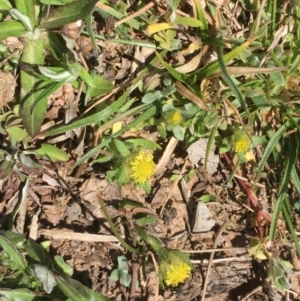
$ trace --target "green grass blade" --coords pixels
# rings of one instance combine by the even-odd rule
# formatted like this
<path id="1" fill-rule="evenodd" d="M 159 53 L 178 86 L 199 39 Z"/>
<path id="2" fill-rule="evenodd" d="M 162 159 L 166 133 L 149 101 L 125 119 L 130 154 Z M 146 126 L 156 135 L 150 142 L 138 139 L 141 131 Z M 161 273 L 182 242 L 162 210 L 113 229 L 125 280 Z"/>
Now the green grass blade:
<path id="1" fill-rule="evenodd" d="M 14 0 L 15 6 L 18 10 L 29 18 L 32 26 L 32 28 L 34 28 L 36 24 L 34 23 L 36 22 L 35 17 L 35 10 L 34 6 L 35 4 L 35 0 L 25 0 L 27 1 L 21 0 Z"/>
<path id="2" fill-rule="evenodd" d="M 74 2 L 61 6 L 52 9 L 51 14 L 47 17 L 43 19 L 38 27 L 44 29 L 50 29 L 57 28 L 66 24 L 74 22 L 81 19 L 86 19 L 91 13 L 94 7 L 98 0 L 86 0 L 84 1 L 80 0 L 75 2 Z"/>
<path id="3" fill-rule="evenodd" d="M 204 11 L 202 7 L 202 5 L 200 1 L 195 1 L 198 17 L 198 18 L 201 23 L 200 27 L 201 35 L 204 39 L 207 37 L 208 33 L 208 26 Z"/>
<path id="4" fill-rule="evenodd" d="M 288 198 L 285 198 L 285 202 L 284 202 L 282 210 L 283 210 L 283 214 L 285 218 L 287 225 L 292 237 L 295 244 L 296 249 L 298 254 L 298 257 L 300 257 L 300 248 L 299 239 L 295 232 L 295 229 L 292 222 L 291 217 L 291 216 L 288 210 L 289 202 Z"/>
<path id="5" fill-rule="evenodd" d="M 300 193 L 300 180 L 296 169 L 294 165 L 292 168 L 291 174 L 291 178 L 296 189 L 299 195 Z"/>
<path id="6" fill-rule="evenodd" d="M 255 178 L 254 182 L 256 182 L 260 176 L 260 173 L 264 167 L 264 166 L 267 161 L 267 160 L 274 149 L 276 145 L 282 136 L 288 128 L 289 124 L 289 122 L 285 122 L 272 137 L 269 141 L 266 147 L 262 157 L 260 160 L 257 170 L 257 174 Z"/>
<path id="7" fill-rule="evenodd" d="M 26 263 L 24 258 L 10 242 L 8 239 L 1 235 L 0 236 L 0 245 L 3 250 L 9 257 L 13 265 L 13 268 L 11 267 L 13 269 L 15 269 L 25 273 L 26 267 Z"/>
<path id="8" fill-rule="evenodd" d="M 156 112 L 156 108 L 157 107 L 146 104 L 148 105 L 143 105 L 139 107 L 135 108 L 128 112 L 127 112 L 123 114 L 128 114 L 127 116 L 135 114 L 145 109 L 150 108 L 145 112 L 141 115 L 141 116 L 137 118 L 131 123 L 125 126 L 119 131 L 113 135 L 93 149 L 91 150 L 83 156 L 78 160 L 76 162 L 71 168 L 71 172 L 79 165 L 96 154 L 100 150 L 107 145 L 112 141 L 112 139 L 116 138 L 123 133 L 134 127 L 147 120 L 154 116 Z"/>
<path id="9" fill-rule="evenodd" d="M 21 95 L 20 114 L 22 118 L 24 126 L 26 130 L 31 136 L 35 136 L 39 131 L 42 125 L 44 119 L 44 115 L 46 111 L 47 101 L 47 97 L 40 98 L 33 111 L 32 106 L 35 102 L 38 97 L 43 93 L 37 89 L 38 86 L 41 82 L 41 80 L 33 74 L 28 72 L 21 68 L 20 73 L 21 91 Z M 38 65 L 43 65 L 44 60 L 43 55 L 43 43 L 41 39 L 33 40 L 27 39 L 23 54 L 21 60 L 23 62 L 27 65 L 35 66 Z"/>
<path id="10" fill-rule="evenodd" d="M 203 79 L 207 77 L 219 69 L 219 63 L 220 62 L 216 61 L 212 63 L 195 71 L 194 72 L 189 74 L 191 77 L 195 76 L 195 81 L 198 81 Z M 252 38 L 245 42 L 241 45 L 234 49 L 230 52 L 223 56 L 223 59 L 226 64 L 235 58 L 243 51 L 253 42 L 255 38 Z"/>
<path id="11" fill-rule="evenodd" d="M 115 114 L 122 105 L 123 105 L 127 98 L 127 94 L 123 94 L 120 98 L 108 107 L 94 114 L 80 119 L 72 122 L 71 124 L 57 127 L 58 128 L 51 129 L 44 132 L 41 132 L 39 136 L 44 137 L 56 135 L 72 130 L 90 125 L 94 123 L 98 123 L 106 119 L 113 114 Z"/>
<path id="12" fill-rule="evenodd" d="M 294 142 L 293 136 L 289 138 L 290 147 L 289 150 L 290 150 L 289 155 L 287 158 L 284 169 L 284 172 L 278 193 L 278 197 L 273 211 L 272 219 L 269 236 L 271 240 L 274 240 L 277 224 L 280 213 L 282 208 L 283 202 L 286 197 L 286 192 L 288 184 L 290 180 L 292 170 L 295 164 L 297 159 L 298 151 L 293 142 Z"/>

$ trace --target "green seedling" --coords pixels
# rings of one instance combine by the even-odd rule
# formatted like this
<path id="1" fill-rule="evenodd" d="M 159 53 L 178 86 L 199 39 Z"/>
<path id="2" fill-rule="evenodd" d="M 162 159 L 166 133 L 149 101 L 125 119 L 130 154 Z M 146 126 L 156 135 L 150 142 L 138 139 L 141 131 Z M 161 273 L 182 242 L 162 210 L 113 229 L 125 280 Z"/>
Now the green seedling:
<path id="1" fill-rule="evenodd" d="M 24 46 L 23 53 L 19 59 L 20 71 L 20 114 L 24 127 L 29 135 L 34 136 L 39 132 L 43 123 L 47 102 L 47 97 L 54 92 L 62 85 L 67 82 L 75 82 L 79 79 L 83 80 L 87 87 L 92 89 L 91 96 L 98 96 L 111 90 L 113 87 L 109 82 L 99 76 L 92 77 L 79 63 L 74 62 L 73 58 L 63 57 L 62 54 L 67 52 L 67 48 L 62 41 L 60 33 L 49 32 L 52 30 L 69 23 L 88 18 L 91 13 L 94 6 L 97 1 L 91 0 L 83 2 L 78 0 L 68 1 L 42 1 L 37 4 L 36 1 L 31 0 L 27 1 L 2 1 L 0 8 L 3 15 L 10 16 L 13 20 L 8 21 L 4 20 L 0 25 L 0 41 L 10 36 L 20 37 L 22 35 Z M 44 57 L 43 49 L 47 49 L 53 55 L 52 62 L 56 60 L 56 66 L 43 66 L 48 59 Z M 45 13 L 49 7 L 52 12 L 47 17 Z M 49 5 L 57 5 L 59 6 L 50 8 Z"/>
<path id="2" fill-rule="evenodd" d="M 117 269 L 114 269 L 111 274 L 109 278 L 112 281 L 120 281 L 122 285 L 126 286 L 124 287 L 129 287 L 130 284 L 132 280 L 132 276 L 129 274 L 128 269 L 129 269 L 128 265 L 128 261 L 126 257 L 124 256 L 118 256 L 117 261 L 118 261 L 118 265 Z"/>
<path id="3" fill-rule="evenodd" d="M 109 301 L 109 299 L 98 293 L 92 291 L 74 279 L 71 278 L 72 274 L 72 269 L 65 263 L 61 257 L 56 257 L 55 263 L 51 260 L 45 249 L 40 245 L 30 240 L 26 240 L 24 235 L 14 233 L 10 231 L 0 233 L 0 258 L 2 267 L 1 282 L 1 296 L 8 300 L 22 300 L 26 301 L 41 300 L 64 300 L 67 298 L 74 301 L 91 300 Z"/>

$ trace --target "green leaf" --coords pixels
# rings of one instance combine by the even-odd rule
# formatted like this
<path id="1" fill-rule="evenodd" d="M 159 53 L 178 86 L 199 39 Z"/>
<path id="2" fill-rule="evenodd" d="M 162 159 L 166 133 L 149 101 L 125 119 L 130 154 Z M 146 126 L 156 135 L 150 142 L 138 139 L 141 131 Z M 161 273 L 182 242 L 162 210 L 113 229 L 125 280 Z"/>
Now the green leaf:
<path id="1" fill-rule="evenodd" d="M 126 140 L 126 142 L 132 144 L 133 149 L 139 147 L 151 150 L 160 149 L 161 149 L 161 146 L 155 142 L 147 139 L 140 138 L 136 138 L 134 139 L 130 139 Z"/>
<path id="2" fill-rule="evenodd" d="M 272 220 L 269 232 L 269 236 L 271 240 L 274 240 L 279 217 L 282 209 L 283 202 L 286 196 L 286 193 L 290 179 L 293 168 L 295 166 L 297 159 L 298 155 L 298 151 L 299 143 L 294 143 L 294 139 L 297 142 L 299 142 L 294 137 L 289 136 L 290 147 L 289 150 L 289 155 L 285 161 L 284 172 L 280 185 L 278 192 L 278 196 L 274 207 L 272 216 Z"/>
<path id="3" fill-rule="evenodd" d="M 190 77 L 176 70 L 168 64 L 163 60 L 159 53 L 156 52 L 156 55 L 159 60 L 161 63 L 173 77 L 183 83 L 188 84 L 189 78 Z"/>
<path id="4" fill-rule="evenodd" d="M 119 271 L 118 269 L 114 269 L 109 277 L 110 280 L 113 281 L 118 281 L 119 279 Z"/>
<path id="5" fill-rule="evenodd" d="M 38 301 L 53 300 L 53 297 L 49 297 L 45 296 L 40 297 L 40 296 L 26 289 L 13 289 L 15 290 L 1 288 L 0 291 L 1 297 L 1 301 L 11 300 L 14 301 L 20 300 L 25 301 Z"/>
<path id="6" fill-rule="evenodd" d="M 24 243 L 24 250 L 27 252 L 28 256 L 36 262 L 46 266 L 49 268 L 53 268 L 53 265 L 45 249 L 39 244 L 29 239 Z"/>
<path id="7" fill-rule="evenodd" d="M 93 123 L 98 123 L 106 119 L 113 114 L 115 114 L 118 110 L 123 104 L 126 100 L 126 96 L 124 93 L 118 100 L 114 102 L 108 107 L 101 111 L 89 116 L 83 118 L 72 122 L 71 124 L 67 125 L 60 126 L 58 127 L 42 133 L 45 136 L 50 136 L 55 135 L 71 130 L 81 127 L 89 125 Z"/>
<path id="8" fill-rule="evenodd" d="M 14 265 L 14 268 L 24 273 L 25 273 L 26 267 L 26 262 L 22 255 L 16 249 L 9 241 L 8 239 L 1 235 L 0 236 L 0 245 L 4 252 L 8 255 L 10 259 L 12 264 Z"/>
<path id="9" fill-rule="evenodd" d="M 176 127 L 172 127 L 172 130 L 174 135 L 179 141 L 183 141 L 184 139 L 185 133 L 185 129 L 183 127 L 179 126 L 174 126 Z"/>
<path id="10" fill-rule="evenodd" d="M 7 132 L 12 140 L 19 142 L 20 142 L 26 139 L 28 136 L 27 132 L 22 128 L 16 126 L 14 127 L 10 127 L 6 129 Z"/>
<path id="11" fill-rule="evenodd" d="M 43 143 L 40 148 L 34 151 L 37 155 L 44 157 L 45 157 L 48 159 L 52 162 L 56 162 L 58 161 L 65 162 L 69 160 L 68 155 L 67 153 L 53 145 L 49 144 Z"/>
<path id="12" fill-rule="evenodd" d="M 72 170 L 77 166 L 86 160 L 90 158 L 102 148 L 109 144 L 112 140 L 116 138 L 123 133 L 136 126 L 155 115 L 156 111 L 156 107 L 153 106 L 149 108 L 149 105 L 142 105 L 120 115 L 123 117 L 124 116 L 129 116 L 137 113 L 142 111 L 144 109 L 148 108 L 148 110 L 146 111 L 133 121 L 125 126 L 116 133 L 112 135 L 107 139 L 81 157 L 72 167 Z"/>
<path id="13" fill-rule="evenodd" d="M 42 3 L 48 5 L 62 5 L 78 1 L 79 0 L 38 0 Z"/>
<path id="14" fill-rule="evenodd" d="M 158 217 L 156 216 L 146 216 L 148 217 L 143 217 L 135 220 L 141 225 L 147 225 L 156 223 L 158 221 Z"/>
<path id="15" fill-rule="evenodd" d="M 35 7 L 34 9 L 35 0 L 25 0 L 27 1 L 21 0 L 14 0 L 15 8 L 17 9 L 23 14 L 28 17 L 31 23 L 31 27 L 34 28 L 35 24 Z"/>
<path id="16" fill-rule="evenodd" d="M 65 279 L 59 276 L 56 277 L 57 284 L 61 291 L 69 298 L 73 301 L 92 301 L 96 300 L 101 301 L 109 301 L 109 299 L 105 297 L 98 293 L 92 291 L 86 287 L 78 281 L 75 280 L 70 278 L 65 278 Z"/>
<path id="17" fill-rule="evenodd" d="M 11 3 L 7 0 L 0 0 L 0 10 L 3 11 L 7 11 L 12 8 Z"/>
<path id="18" fill-rule="evenodd" d="M 26 130 L 31 136 L 35 136 L 39 131 L 43 122 L 47 104 L 47 97 L 42 98 L 36 105 L 33 111 L 30 109 L 42 92 L 36 87 L 42 82 L 35 75 L 26 71 L 21 68 L 20 72 L 21 92 L 21 96 L 20 113 Z M 35 40 L 31 40 L 27 39 L 25 46 L 24 51 L 21 58 L 21 62 L 32 66 L 39 65 L 43 65 L 43 45 L 41 39 Z"/>
<path id="19" fill-rule="evenodd" d="M 43 285 L 44 290 L 49 294 L 51 293 L 53 289 L 56 284 L 56 281 L 53 275 L 53 274 L 46 266 L 35 264 L 34 266 L 34 270 L 36 277 L 40 280 Z"/>
<path id="20" fill-rule="evenodd" d="M 122 283 L 125 287 L 129 287 L 132 279 L 132 277 L 129 273 L 128 270 L 121 270 L 120 273 L 120 279 Z"/>
<path id="21" fill-rule="evenodd" d="M 289 124 L 289 122 L 287 122 L 283 124 L 272 137 L 269 141 L 265 149 L 262 157 L 260 160 L 257 170 L 257 174 L 255 178 L 254 182 L 256 182 L 260 176 L 260 173 L 264 167 L 265 164 L 268 158 L 274 149 L 279 140 L 288 128 Z"/>
<path id="22" fill-rule="evenodd" d="M 157 90 L 153 92 L 149 92 L 143 96 L 142 101 L 143 103 L 148 104 L 152 103 L 158 99 L 159 99 L 163 96 L 162 95 L 161 91 Z"/>
<path id="23" fill-rule="evenodd" d="M 176 17 L 175 21 L 173 22 L 177 25 L 181 25 L 191 27 L 201 27 L 202 24 L 201 21 L 195 18 L 189 17 Z"/>
<path id="24" fill-rule="evenodd" d="M 212 201 L 213 202 L 217 201 L 217 200 L 216 196 L 208 194 L 202 196 L 198 199 L 204 203 L 207 203 Z"/>
<path id="25" fill-rule="evenodd" d="M 0 40 L 7 39 L 5 38 L 12 37 L 18 37 L 22 35 L 27 32 L 27 29 L 26 28 L 21 22 L 13 20 L 9 20 L 11 21 L 5 21 L 0 23 Z"/>
<path id="26" fill-rule="evenodd" d="M 130 151 L 124 142 L 118 139 L 115 139 L 113 142 L 117 150 L 121 155 L 121 156 L 126 157 L 128 157 L 131 153 Z"/>
<path id="27" fill-rule="evenodd" d="M 167 252 L 162 243 L 160 239 L 149 234 L 141 227 L 137 225 L 136 224 L 136 228 L 140 237 L 144 239 L 147 244 L 149 244 L 161 257 L 161 255 L 166 253 Z"/>
<path id="28" fill-rule="evenodd" d="M 117 260 L 118 262 L 118 270 L 120 270 L 127 269 L 128 267 L 128 262 L 127 258 L 123 255 L 122 256 L 118 256 Z"/>
<path id="29" fill-rule="evenodd" d="M 43 19 L 38 27 L 44 29 L 50 29 L 57 28 L 69 23 L 75 22 L 81 19 L 86 19 L 91 13 L 95 5 L 99 1 L 95 0 L 86 0 L 84 1 L 81 0 L 71 3 L 55 8 L 51 11 L 49 16 Z"/>
<path id="30" fill-rule="evenodd" d="M 207 37 L 208 31 L 208 26 L 204 10 L 203 11 L 202 5 L 199 1 L 195 1 L 198 17 L 199 20 L 201 25 L 200 26 L 200 30 L 201 34 L 204 39 Z"/>
<path id="31" fill-rule="evenodd" d="M 98 75 L 93 75 L 91 84 L 88 86 L 92 88 L 89 91 L 89 96 L 92 97 L 98 97 L 103 95 L 111 91 L 114 87 L 108 80 Z M 83 80 L 82 76 L 82 73 L 81 72 L 80 76 Z M 83 68 L 83 70 L 87 71 Z M 86 91 L 86 89 L 83 90 Z"/>
<path id="32" fill-rule="evenodd" d="M 73 274 L 73 269 L 65 262 L 61 256 L 56 255 L 54 258 L 55 261 L 57 265 L 58 265 L 65 275 L 71 277 Z"/>
<path id="33" fill-rule="evenodd" d="M 271 79 L 275 84 L 280 86 L 280 87 L 284 86 L 285 82 L 284 78 L 281 72 L 272 72 L 271 74 L 270 72 L 270 77 Z"/>
<path id="34" fill-rule="evenodd" d="M 214 62 L 209 64 L 203 67 L 198 69 L 190 74 L 189 75 L 193 77 L 195 82 L 203 79 L 206 78 L 213 73 L 219 69 L 220 69 L 219 63 L 220 62 L 216 61 Z M 225 64 L 236 58 L 243 51 L 253 42 L 254 38 L 250 39 L 223 56 L 223 59 Z"/>
<path id="35" fill-rule="evenodd" d="M 21 21 L 26 28 L 29 32 L 33 32 L 33 28 L 30 20 L 28 16 L 26 15 L 25 15 L 18 10 L 14 8 L 10 10 L 11 17 L 12 16 L 15 20 Z"/>

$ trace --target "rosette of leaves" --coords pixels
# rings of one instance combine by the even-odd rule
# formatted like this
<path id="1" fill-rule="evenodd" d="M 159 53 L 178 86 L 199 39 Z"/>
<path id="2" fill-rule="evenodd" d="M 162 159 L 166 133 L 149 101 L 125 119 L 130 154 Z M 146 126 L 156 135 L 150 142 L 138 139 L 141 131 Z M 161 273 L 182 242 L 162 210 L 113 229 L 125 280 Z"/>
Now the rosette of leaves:
<path id="1" fill-rule="evenodd" d="M 111 90 L 114 87 L 106 80 L 99 76 L 92 76 L 84 68 L 81 64 L 77 63 L 73 57 L 65 55 L 68 49 L 59 31 L 53 29 L 58 29 L 63 25 L 85 19 L 89 17 L 97 0 L 44 0 L 40 1 L 30 0 L 17 0 L 13 1 L 5 0 L 0 1 L 0 8 L 2 21 L 0 24 L 0 41 L 12 36 L 17 37 L 22 37 L 24 48 L 19 60 L 20 72 L 20 94 L 18 98 L 20 105 L 20 114 L 24 127 L 29 135 L 34 136 L 39 132 L 43 122 L 47 104 L 47 97 L 54 92 L 62 85 L 67 82 L 71 82 L 76 85 L 79 78 L 85 83 L 84 92 L 89 88 L 90 96 L 98 96 Z M 45 52 L 49 57 L 45 61 Z"/>

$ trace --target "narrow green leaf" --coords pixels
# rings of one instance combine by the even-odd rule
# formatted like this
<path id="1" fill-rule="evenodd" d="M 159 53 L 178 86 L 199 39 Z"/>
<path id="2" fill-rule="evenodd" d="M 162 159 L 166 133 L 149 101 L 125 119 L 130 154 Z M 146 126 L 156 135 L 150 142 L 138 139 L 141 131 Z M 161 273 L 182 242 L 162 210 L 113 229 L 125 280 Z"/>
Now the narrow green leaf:
<path id="1" fill-rule="evenodd" d="M 183 141 L 184 140 L 185 130 L 183 127 L 179 126 L 174 126 L 176 127 L 172 127 L 172 130 L 174 135 L 179 141 Z"/>
<path id="2" fill-rule="evenodd" d="M 45 266 L 43 265 L 35 264 L 34 266 L 34 270 L 36 277 L 40 280 L 43 285 L 44 290 L 49 294 L 51 293 L 53 289 L 56 284 L 56 281 L 54 277 L 52 272 Z"/>
<path id="3" fill-rule="evenodd" d="M 297 190 L 297 191 L 300 196 L 300 180 L 296 169 L 294 165 L 291 172 L 291 177 L 294 185 Z"/>
<path id="4" fill-rule="evenodd" d="M 200 1 L 195 1 L 198 17 L 199 20 L 201 25 L 200 26 L 201 34 L 203 38 L 206 38 L 208 33 L 208 26 L 204 11 L 202 7 L 202 5 Z"/>
<path id="5" fill-rule="evenodd" d="M 35 11 L 34 7 L 35 3 L 35 0 L 25 0 L 27 1 L 21 0 L 14 0 L 15 6 L 15 8 L 19 10 L 22 13 L 27 16 L 30 20 L 32 28 L 34 28 L 35 24 Z"/>
<path id="6" fill-rule="evenodd" d="M 280 213 L 281 213 L 283 202 L 286 197 L 286 193 L 289 181 L 291 176 L 292 170 L 295 165 L 297 158 L 298 152 L 298 148 L 293 145 L 294 143 L 293 144 L 294 137 L 290 137 L 289 140 L 290 144 L 290 148 L 289 155 L 286 160 L 284 171 L 284 174 L 282 178 L 278 192 L 278 197 L 275 204 L 272 216 L 272 220 L 270 228 L 269 236 L 271 240 L 274 240 L 276 230 Z"/>
<path id="7" fill-rule="evenodd" d="M 59 89 L 59 87 L 63 85 L 64 83 L 64 81 L 60 81 L 62 82 L 53 82 L 49 84 L 41 89 L 41 93 L 38 95 L 37 96 L 33 103 L 31 107 L 31 112 L 35 109 L 36 105 L 41 101 L 42 101 L 49 96 Z"/>
<path id="8" fill-rule="evenodd" d="M 200 20 L 196 19 L 197 18 L 187 17 L 176 17 L 175 21 L 173 22 L 177 25 L 179 25 L 191 27 L 200 27 L 202 25 Z"/>
<path id="9" fill-rule="evenodd" d="M 0 245 L 3 250 L 9 257 L 13 264 L 15 268 L 24 273 L 26 269 L 26 263 L 24 258 L 23 257 L 9 241 L 8 239 L 1 235 L 0 236 Z"/>
<path id="10" fill-rule="evenodd" d="M 7 11 L 12 8 L 11 3 L 7 0 L 0 0 L 0 8 L 1 12 L 5 11 L 9 12 Z"/>
<path id="11" fill-rule="evenodd" d="M 20 114 L 22 118 L 26 131 L 32 136 L 36 135 L 40 129 L 43 122 L 44 116 L 46 109 L 47 101 L 47 97 L 42 98 L 36 105 L 32 112 L 32 106 L 35 102 L 37 98 L 39 98 L 42 92 L 35 88 L 40 84 L 41 84 L 41 80 L 37 78 L 33 73 L 29 73 L 21 68 L 20 72 L 21 84 L 21 95 Z M 21 61 L 27 65 L 43 65 L 43 45 L 41 39 L 33 40 L 27 39 L 23 54 L 22 53 Z"/>
<path id="12" fill-rule="evenodd" d="M 257 172 L 254 183 L 255 182 L 256 182 L 260 176 L 260 173 L 264 167 L 265 164 L 268 158 L 274 149 L 279 140 L 287 129 L 289 125 L 289 123 L 287 122 L 285 123 L 284 123 L 272 137 L 269 141 L 266 147 L 262 157 L 260 160 L 257 170 Z"/>
<path id="13" fill-rule="evenodd" d="M 198 81 L 203 79 L 207 77 L 219 69 L 219 63 L 220 62 L 216 61 L 214 62 L 209 64 L 195 71 L 190 74 L 189 75 L 193 77 L 195 76 L 195 81 Z M 223 56 L 224 63 L 228 63 L 229 62 L 235 58 L 243 51 L 253 42 L 254 38 L 250 39 L 234 49 L 230 52 Z"/>
<path id="14" fill-rule="evenodd" d="M 121 155 L 121 156 L 126 157 L 128 157 L 131 153 L 130 151 L 124 142 L 118 139 L 115 139 L 113 142 L 116 148 Z"/>
<path id="15" fill-rule="evenodd" d="M 7 38 L 11 36 L 14 37 L 18 37 L 22 35 L 27 32 L 27 30 L 25 26 L 20 22 L 15 20 L 11 20 L 9 21 L 5 21 L 0 23 L 0 40 L 6 39 Z"/>
<path id="16" fill-rule="evenodd" d="M 1 301 L 11 300 L 18 301 L 16 300 L 29 301 L 38 301 L 53 300 L 53 297 L 49 297 L 45 296 L 40 297 L 40 296 L 32 292 L 27 289 L 13 289 L 15 290 L 2 288 L 0 290 L 1 297 Z"/>
<path id="17" fill-rule="evenodd" d="M 151 140 L 140 138 L 137 138 L 133 139 L 127 139 L 126 142 L 132 144 L 134 150 L 137 147 L 141 147 L 146 149 L 153 150 L 157 149 L 161 149 L 161 146 L 155 142 Z"/>
<path id="18" fill-rule="evenodd" d="M 62 5 L 78 1 L 79 0 L 38 0 L 42 3 L 48 5 Z"/>
<path id="19" fill-rule="evenodd" d="M 27 198 L 27 196 L 29 185 L 30 180 L 27 178 L 26 178 L 24 186 L 22 187 L 21 192 L 19 195 L 19 199 L 17 204 L 14 208 L 14 209 L 9 218 L 9 230 L 12 230 L 13 228 L 13 223 L 21 207 Z"/>
<path id="20" fill-rule="evenodd" d="M 124 94 L 118 100 L 114 102 L 108 107 L 101 111 L 89 116 L 80 119 L 72 122 L 72 123 L 68 125 L 60 126 L 51 130 L 46 131 L 41 133 L 41 136 L 45 136 L 45 137 L 59 134 L 68 131 L 81 127 L 87 126 L 92 124 L 94 123 L 98 123 L 106 119 L 113 114 L 116 113 L 126 100 L 127 96 L 128 95 Z"/>
<path id="21" fill-rule="evenodd" d="M 62 277 L 58 276 L 55 277 L 58 286 L 60 289 L 64 294 L 66 296 L 72 300 L 73 301 L 91 300 L 90 299 L 87 292 L 87 288 L 84 287 L 80 282 L 73 280 L 69 277 L 68 281 Z M 70 283 L 71 281 L 69 280 L 72 280 L 72 284 Z"/>
<path id="22" fill-rule="evenodd" d="M 67 153 L 53 145 L 45 143 L 43 143 L 40 148 L 34 151 L 37 155 L 44 157 L 45 157 L 52 162 L 56 162 L 60 161 L 61 162 L 65 162 L 69 160 L 68 155 Z"/>
<path id="23" fill-rule="evenodd" d="M 176 70 L 164 61 L 159 53 L 156 52 L 157 57 L 161 63 L 167 70 L 172 76 L 181 82 L 182 82 L 188 85 L 189 80 L 189 76 L 186 75 Z"/>
<path id="24" fill-rule="evenodd" d="M 65 262 L 61 256 L 56 255 L 54 258 L 54 259 L 56 263 L 62 271 L 63 271 L 64 275 L 71 277 L 73 274 L 73 269 Z"/>
<path id="25" fill-rule="evenodd" d="M 139 117 L 132 122 L 125 126 L 119 131 L 113 135 L 111 135 L 108 139 L 101 143 L 93 149 L 88 152 L 78 160 L 76 162 L 72 167 L 71 170 L 72 170 L 82 163 L 90 158 L 101 149 L 107 145 L 114 139 L 118 137 L 118 136 L 132 128 L 149 119 L 156 113 L 156 107 L 153 106 L 149 108 L 149 105 L 143 105 L 141 106 L 133 109 L 121 115 L 124 116 L 129 116 L 136 113 L 141 111 L 143 109 L 150 108 L 146 111 Z M 120 116 L 116 118 L 119 119 Z"/>
<path id="26" fill-rule="evenodd" d="M 98 97 L 103 95 L 113 90 L 114 86 L 114 85 L 111 84 L 111 82 L 101 76 L 94 74 L 96 75 L 93 75 L 91 84 L 88 86 L 90 87 L 89 94 L 90 97 Z M 82 73 L 81 72 L 80 76 L 83 80 L 82 76 Z M 83 90 L 86 91 L 86 89 Z M 87 72 L 85 69 L 84 70 Z"/>
<path id="27" fill-rule="evenodd" d="M 289 199 L 285 198 L 285 202 L 283 205 L 283 213 L 286 220 L 287 225 L 290 232 L 292 236 L 293 240 L 295 244 L 298 255 L 299 258 L 300 256 L 300 248 L 299 239 L 295 231 L 295 229 L 289 213 L 287 209 L 288 203 L 287 205 L 288 200 Z"/>
<path id="28" fill-rule="evenodd" d="M 281 72 L 272 72 L 271 74 L 270 72 L 270 77 L 271 79 L 275 84 L 280 86 L 280 87 L 284 86 L 285 82 L 284 78 Z"/>
<path id="29" fill-rule="evenodd" d="M 89 16 L 93 9 L 95 5 L 98 1 L 96 0 L 86 0 L 84 1 L 80 0 L 75 2 L 71 3 L 55 8 L 51 11 L 49 16 L 43 19 L 38 27 L 44 29 L 50 29 L 57 28 L 66 24 L 74 22 L 81 19 L 85 19 Z"/>

